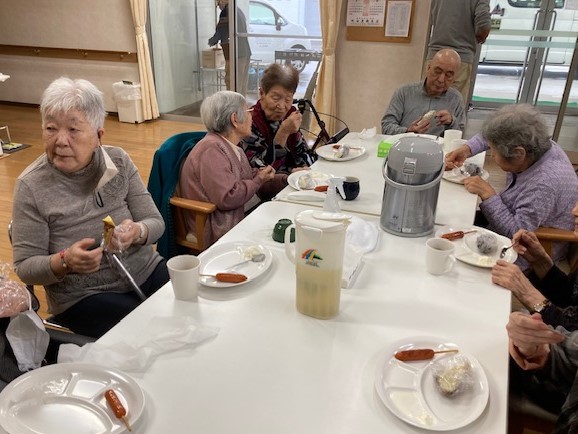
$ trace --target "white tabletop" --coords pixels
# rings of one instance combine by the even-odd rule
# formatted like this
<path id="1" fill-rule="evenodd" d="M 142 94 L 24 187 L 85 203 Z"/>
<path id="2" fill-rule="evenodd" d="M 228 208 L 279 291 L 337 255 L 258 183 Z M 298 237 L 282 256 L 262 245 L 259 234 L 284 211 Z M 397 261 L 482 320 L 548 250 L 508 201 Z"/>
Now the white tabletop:
<path id="1" fill-rule="evenodd" d="M 360 179 L 360 194 L 354 201 L 339 200 L 342 210 L 376 216 L 380 216 L 385 181 L 382 172 L 384 158 L 377 157 L 377 147 L 380 142 L 391 136 L 377 135 L 369 139 L 360 139 L 357 132 L 350 132 L 339 142 L 355 146 L 363 146 L 367 153 L 355 159 L 346 161 L 329 161 L 321 158 L 312 165 L 312 169 L 337 176 L 353 176 Z M 467 225 L 473 223 L 478 199 L 477 195 L 471 194 L 460 184 L 456 184 L 442 179 L 441 181 L 435 220 L 436 224 L 449 225 Z M 276 200 L 306 204 L 313 207 L 321 207 L 323 202 L 307 202 L 291 200 L 287 195 L 295 190 L 288 186 L 277 195 Z M 486 152 L 477 155 L 468 160 L 483 167 Z"/>
<path id="2" fill-rule="evenodd" d="M 489 270 L 457 263 L 449 275 L 438 277 L 430 275 L 424 269 L 425 238 L 401 238 L 381 231 L 377 249 L 364 257 L 363 269 L 351 289 L 342 290 L 341 312 L 332 320 L 318 320 L 298 313 L 295 307 L 295 273 L 281 246 L 269 237 L 278 218 L 292 217 L 307 206 L 272 201 L 261 205 L 218 242 L 245 241 L 267 244 L 273 254 L 273 262 L 269 271 L 257 280 L 233 289 L 202 288 L 198 303 L 175 301 L 169 282 L 101 339 L 104 344 L 136 335 L 155 316 L 191 316 L 203 325 L 219 327 L 220 331 L 215 339 L 191 351 L 184 350 L 159 357 L 146 373 L 134 375 L 146 394 L 146 414 L 136 428 L 139 433 L 194 433 L 311 434 L 392 433 L 425 432 L 401 421 L 384 406 L 375 392 L 374 383 L 378 361 L 388 347 L 403 338 L 415 336 L 432 336 L 457 344 L 461 350 L 474 356 L 481 364 L 489 380 L 490 396 L 487 408 L 475 422 L 456 431 L 466 433 L 506 433 L 508 375 L 507 338 L 505 328 L 510 308 L 510 293 L 491 284 Z M 377 218 L 365 216 L 367 220 L 377 223 Z"/>

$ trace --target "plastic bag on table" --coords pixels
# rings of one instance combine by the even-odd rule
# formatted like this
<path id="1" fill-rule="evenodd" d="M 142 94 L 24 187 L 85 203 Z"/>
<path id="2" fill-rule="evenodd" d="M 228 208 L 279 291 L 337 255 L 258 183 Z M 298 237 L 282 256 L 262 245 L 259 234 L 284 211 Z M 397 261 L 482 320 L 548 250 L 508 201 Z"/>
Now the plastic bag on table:
<path id="1" fill-rule="evenodd" d="M 431 370 L 438 390 L 444 395 L 449 397 L 454 396 L 470 389 L 474 383 L 473 369 L 470 361 L 465 355 L 457 354 L 449 357 L 444 357 L 432 363 Z"/>

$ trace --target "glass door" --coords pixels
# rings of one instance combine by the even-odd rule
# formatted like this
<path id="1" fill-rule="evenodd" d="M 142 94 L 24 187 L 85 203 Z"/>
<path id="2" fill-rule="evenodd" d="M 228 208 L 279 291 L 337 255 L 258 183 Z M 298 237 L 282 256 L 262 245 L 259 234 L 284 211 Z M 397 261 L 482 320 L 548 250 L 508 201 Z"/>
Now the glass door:
<path id="1" fill-rule="evenodd" d="M 488 107 L 498 107 L 503 104 L 519 103 L 523 102 L 538 105 L 543 112 L 556 112 L 560 106 L 578 34 L 578 3 L 572 0 L 492 0 L 490 3 L 492 15 L 492 29 L 487 41 L 481 48 L 475 86 L 472 101 L 475 106 Z"/>

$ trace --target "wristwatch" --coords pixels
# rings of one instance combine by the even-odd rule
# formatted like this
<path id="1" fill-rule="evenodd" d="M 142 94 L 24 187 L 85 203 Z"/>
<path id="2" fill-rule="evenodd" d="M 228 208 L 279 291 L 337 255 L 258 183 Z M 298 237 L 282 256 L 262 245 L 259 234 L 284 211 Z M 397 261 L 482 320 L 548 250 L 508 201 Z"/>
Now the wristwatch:
<path id="1" fill-rule="evenodd" d="M 551 303 L 548 299 L 544 299 L 543 301 L 532 306 L 532 313 L 538 313 L 542 312 L 545 308 L 551 305 Z"/>

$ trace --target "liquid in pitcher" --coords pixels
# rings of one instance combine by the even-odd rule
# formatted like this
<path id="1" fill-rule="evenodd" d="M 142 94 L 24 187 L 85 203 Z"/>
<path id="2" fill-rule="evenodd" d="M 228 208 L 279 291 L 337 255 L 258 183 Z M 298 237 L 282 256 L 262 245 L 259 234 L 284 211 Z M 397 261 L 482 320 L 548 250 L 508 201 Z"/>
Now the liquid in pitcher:
<path id="1" fill-rule="evenodd" d="M 298 311 L 306 315 L 321 319 L 328 319 L 333 317 L 338 314 L 340 302 L 340 292 L 342 269 L 325 270 L 299 263 L 296 266 L 296 306 Z"/>

